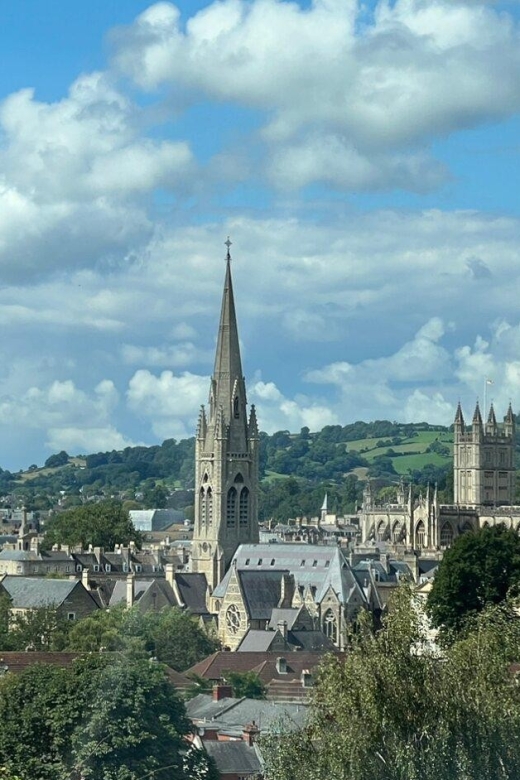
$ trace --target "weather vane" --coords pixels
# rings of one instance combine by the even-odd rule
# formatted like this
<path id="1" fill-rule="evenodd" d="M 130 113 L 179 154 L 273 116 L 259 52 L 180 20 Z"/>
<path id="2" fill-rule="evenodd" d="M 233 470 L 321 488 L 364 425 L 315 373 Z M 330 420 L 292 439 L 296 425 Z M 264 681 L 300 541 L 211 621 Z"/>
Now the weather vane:
<path id="1" fill-rule="evenodd" d="M 227 247 L 227 259 L 230 260 L 230 247 L 232 244 L 228 235 L 226 242 L 224 242 Z"/>

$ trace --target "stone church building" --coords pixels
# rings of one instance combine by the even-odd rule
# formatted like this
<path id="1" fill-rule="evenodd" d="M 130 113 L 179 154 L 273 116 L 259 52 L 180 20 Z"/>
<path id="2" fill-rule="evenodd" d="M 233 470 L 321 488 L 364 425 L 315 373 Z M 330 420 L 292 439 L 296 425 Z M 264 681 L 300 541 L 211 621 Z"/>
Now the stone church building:
<path id="1" fill-rule="evenodd" d="M 485 424 L 477 402 L 470 427 L 466 425 L 460 404 L 457 408 L 454 424 L 454 504 L 439 504 L 436 488 L 414 498 L 411 484 L 407 489 L 402 481 L 399 486 L 395 503 L 380 505 L 375 503 L 369 481 L 364 492 L 363 503 L 359 518 L 362 543 L 385 542 L 395 546 L 422 551 L 438 551 L 448 548 L 457 536 L 464 532 L 498 524 L 520 531 L 520 507 L 514 505 L 515 485 L 515 418 L 510 404 L 502 424 L 498 424 L 492 404 Z"/>

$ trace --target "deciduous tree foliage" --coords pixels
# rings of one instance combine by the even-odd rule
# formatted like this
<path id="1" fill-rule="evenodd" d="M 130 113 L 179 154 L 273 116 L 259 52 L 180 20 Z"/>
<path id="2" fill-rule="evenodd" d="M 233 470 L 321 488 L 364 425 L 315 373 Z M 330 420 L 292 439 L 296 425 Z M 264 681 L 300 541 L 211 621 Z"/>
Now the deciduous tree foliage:
<path id="1" fill-rule="evenodd" d="M 162 780 L 191 780 L 201 770 L 200 776 L 212 780 L 217 778 L 213 764 L 202 754 L 196 752 L 186 756 L 188 746 L 183 739 L 190 729 L 183 703 L 167 680 L 162 667 L 149 661 L 116 661 L 101 654 L 76 661 L 71 669 L 37 664 L 17 676 L 8 674 L 0 680 L 0 765 L 23 780 L 139 780 L 147 776 Z"/>
<path id="2" fill-rule="evenodd" d="M 113 549 L 115 544 L 127 544 L 131 541 L 141 544 L 141 535 L 134 527 L 129 515 L 123 508 L 121 502 L 112 500 L 92 504 L 88 504 L 68 510 L 55 516 L 49 521 L 44 538 L 44 544 L 47 549 L 56 544 L 62 544 L 81 547 L 86 550 L 90 545 L 102 547 L 108 550 Z"/>
<path id="3" fill-rule="evenodd" d="M 500 525 L 493 527 L 486 527 L 474 533 L 466 533 L 456 539 L 452 547 L 446 551 L 440 564 L 428 601 L 428 607 L 434 626 L 441 627 L 446 638 L 461 630 L 468 618 L 482 611 L 486 606 L 504 601 L 510 592 L 517 592 L 520 584 L 520 538 L 515 532 Z"/>
<path id="4" fill-rule="evenodd" d="M 428 649 L 422 634 L 421 622 L 406 592 L 402 591 L 398 596 L 381 632 L 374 636 L 363 624 L 345 661 L 330 656 L 321 670 L 314 694 L 309 725 L 301 731 L 276 735 L 263 740 L 267 780 L 472 780 L 516 780 L 520 775 L 520 691 L 510 670 L 510 662 L 520 646 L 520 625 L 508 607 L 494 607 L 480 614 L 465 638 L 455 641 L 442 657 Z"/>
<path id="5" fill-rule="evenodd" d="M 199 627 L 193 617 L 177 608 L 165 608 L 161 611 L 142 614 L 137 607 L 130 609 L 118 608 L 108 611 L 100 611 L 74 624 L 70 631 L 67 642 L 67 649 L 84 652 L 97 651 L 101 649 L 109 651 L 126 651 L 135 656 L 152 656 L 178 671 L 184 671 L 219 648 L 219 643 Z"/>

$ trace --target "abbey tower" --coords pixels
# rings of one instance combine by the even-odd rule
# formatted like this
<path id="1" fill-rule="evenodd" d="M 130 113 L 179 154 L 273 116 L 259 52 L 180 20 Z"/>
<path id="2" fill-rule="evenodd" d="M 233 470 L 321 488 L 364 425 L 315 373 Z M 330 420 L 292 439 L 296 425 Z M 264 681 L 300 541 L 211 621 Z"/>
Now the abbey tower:
<path id="1" fill-rule="evenodd" d="M 515 430 L 515 418 L 510 404 L 502 426 L 497 423 L 493 405 L 491 405 L 487 421 L 483 423 L 478 403 L 473 416 L 471 428 L 466 427 L 459 402 L 454 423 L 454 504 L 472 506 L 501 506 L 514 504 L 515 486 L 514 436 Z"/>
<path id="2" fill-rule="evenodd" d="M 246 391 L 242 370 L 231 273 L 230 243 L 228 239 L 224 288 L 214 368 L 209 390 L 209 409 L 201 408 L 196 435 L 195 468 L 195 502 L 194 535 L 192 549 L 192 571 L 205 573 L 211 591 L 220 582 L 238 546 L 243 543 L 258 543 L 257 501 L 258 497 L 258 428 L 253 405 L 248 418 Z"/>

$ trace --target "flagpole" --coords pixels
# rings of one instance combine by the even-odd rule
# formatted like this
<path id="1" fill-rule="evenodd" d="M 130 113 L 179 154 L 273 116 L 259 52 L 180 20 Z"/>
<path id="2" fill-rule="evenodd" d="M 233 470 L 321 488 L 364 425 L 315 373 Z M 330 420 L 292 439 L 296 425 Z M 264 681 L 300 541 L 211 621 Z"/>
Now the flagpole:
<path id="1" fill-rule="evenodd" d="M 483 417 L 484 423 L 487 419 L 487 412 L 486 408 L 487 404 L 487 387 L 488 381 L 486 377 L 484 384 L 484 402 Z"/>

